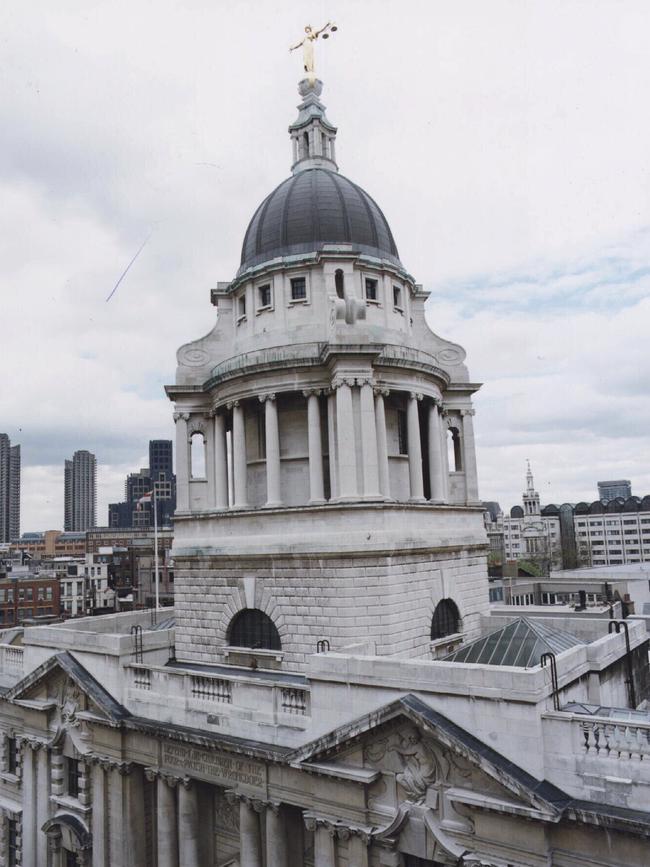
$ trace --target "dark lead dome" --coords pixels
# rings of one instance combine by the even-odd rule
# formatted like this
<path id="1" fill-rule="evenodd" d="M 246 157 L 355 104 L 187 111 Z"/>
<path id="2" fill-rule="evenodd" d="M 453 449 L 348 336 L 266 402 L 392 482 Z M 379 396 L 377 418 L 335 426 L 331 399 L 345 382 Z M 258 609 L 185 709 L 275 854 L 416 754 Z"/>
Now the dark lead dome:
<path id="1" fill-rule="evenodd" d="M 336 171 L 314 166 L 299 172 L 282 183 L 263 201 L 251 220 L 243 242 L 240 273 L 250 267 L 275 258 L 319 251 L 325 244 L 351 244 L 362 253 L 388 260 L 401 267 L 399 256 L 389 225 L 380 208 L 366 192 Z"/>

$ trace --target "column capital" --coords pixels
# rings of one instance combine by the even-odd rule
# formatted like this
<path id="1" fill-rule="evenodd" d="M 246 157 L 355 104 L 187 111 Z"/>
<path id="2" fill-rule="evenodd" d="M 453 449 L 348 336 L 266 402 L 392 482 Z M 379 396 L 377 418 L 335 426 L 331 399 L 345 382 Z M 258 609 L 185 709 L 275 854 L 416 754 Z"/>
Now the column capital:
<path id="1" fill-rule="evenodd" d="M 267 393 L 258 396 L 258 399 L 260 403 L 264 403 L 267 401 L 275 401 L 276 399 L 276 394 L 274 393 Z"/>
<path id="2" fill-rule="evenodd" d="M 190 417 L 190 414 L 186 412 L 174 412 L 173 417 L 174 422 L 178 422 L 179 420 L 188 421 Z"/>
<path id="3" fill-rule="evenodd" d="M 424 400 L 423 399 L 423 394 L 418 392 L 412 392 L 409 392 L 409 395 L 410 399 L 420 401 Z"/>
<path id="4" fill-rule="evenodd" d="M 432 396 L 431 401 L 431 402 L 433 406 L 438 408 L 438 409 L 442 414 L 444 407 L 443 401 L 441 398 L 433 397 Z"/>
<path id="5" fill-rule="evenodd" d="M 211 418 L 212 419 L 216 416 L 218 412 L 218 408 L 212 408 L 206 413 L 207 417 Z"/>
<path id="6" fill-rule="evenodd" d="M 336 821 L 306 813 L 303 813 L 304 817 L 305 827 L 309 830 L 314 831 L 319 828 L 325 829 L 331 837 L 335 837 L 337 832 Z"/>
<path id="7" fill-rule="evenodd" d="M 384 387 L 376 386 L 373 388 L 373 392 L 376 397 L 381 396 L 386 397 L 390 395 L 390 389 Z"/>
<path id="8" fill-rule="evenodd" d="M 356 377 L 356 383 L 359 387 L 368 386 L 374 387 L 375 383 L 374 378 L 372 374 L 364 374 Z"/>
<path id="9" fill-rule="evenodd" d="M 336 390 L 342 386 L 354 387 L 356 383 L 356 378 L 352 376 L 338 376 L 332 381 L 331 385 L 332 389 Z"/>
<path id="10" fill-rule="evenodd" d="M 310 396 L 314 396 L 319 397 L 325 390 L 318 388 L 309 388 L 304 390 L 303 388 L 302 393 L 305 398 L 309 398 Z"/>
<path id="11" fill-rule="evenodd" d="M 470 417 L 475 415 L 475 410 L 472 408 L 465 408 L 460 410 L 460 415 L 463 417 L 470 416 Z"/>
<path id="12" fill-rule="evenodd" d="M 229 410 L 240 406 L 240 401 L 238 400 L 231 400 L 233 401 L 228 401 L 226 404 L 226 408 Z"/>

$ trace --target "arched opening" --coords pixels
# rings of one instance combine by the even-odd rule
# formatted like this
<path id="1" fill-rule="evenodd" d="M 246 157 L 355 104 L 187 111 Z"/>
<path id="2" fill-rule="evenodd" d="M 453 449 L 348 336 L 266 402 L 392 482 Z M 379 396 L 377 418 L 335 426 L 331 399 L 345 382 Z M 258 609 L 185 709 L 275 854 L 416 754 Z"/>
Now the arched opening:
<path id="1" fill-rule="evenodd" d="M 344 275 L 342 269 L 337 269 L 335 272 L 335 288 L 337 297 L 343 299 L 345 298 L 344 279 Z"/>
<path id="2" fill-rule="evenodd" d="M 203 433 L 196 432 L 192 434 L 190 442 L 190 477 L 193 479 L 201 478 L 202 479 L 206 477 L 206 468 L 205 439 Z"/>
<path id="3" fill-rule="evenodd" d="M 434 640 L 458 633 L 460 630 L 460 615 L 457 607 L 453 600 L 447 598 L 440 601 L 436 607 L 433 616 L 431 624 L 431 639 Z"/>
<path id="4" fill-rule="evenodd" d="M 227 634 L 228 644 L 233 647 L 243 647 L 255 649 L 281 650 L 281 641 L 279 633 L 271 618 L 259 609 L 243 609 L 234 616 L 229 626 Z"/>
<path id="5" fill-rule="evenodd" d="M 460 434 L 458 429 L 451 426 L 448 430 L 448 437 L 447 442 L 448 452 L 449 468 L 451 472 L 458 472 L 462 471 L 462 454 Z"/>
<path id="6" fill-rule="evenodd" d="M 323 132 L 321 135 L 321 142 L 322 154 L 325 158 L 329 156 L 328 151 L 328 140 L 325 134 Z"/>
<path id="7" fill-rule="evenodd" d="M 310 153 L 309 140 L 309 136 L 307 132 L 304 132 L 302 140 L 302 154 L 303 158 L 308 158 Z"/>

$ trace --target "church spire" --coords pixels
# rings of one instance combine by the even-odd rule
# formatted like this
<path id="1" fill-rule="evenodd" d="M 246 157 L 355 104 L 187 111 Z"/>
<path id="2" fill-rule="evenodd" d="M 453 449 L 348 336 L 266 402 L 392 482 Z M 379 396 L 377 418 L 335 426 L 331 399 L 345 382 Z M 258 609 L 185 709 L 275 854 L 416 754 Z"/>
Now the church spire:
<path id="1" fill-rule="evenodd" d="M 335 156 L 335 143 L 337 128 L 330 123 L 325 114 L 325 107 L 319 100 L 324 84 L 318 79 L 307 77 L 299 82 L 298 89 L 303 101 L 298 106 L 299 113 L 296 120 L 289 128 L 293 149 L 292 174 L 296 174 L 309 168 L 323 168 L 338 172 Z"/>
<path id="2" fill-rule="evenodd" d="M 527 460 L 526 487 L 526 491 L 523 495 L 524 511 L 524 515 L 540 515 L 540 498 L 534 487 L 534 482 L 530 462 Z"/>

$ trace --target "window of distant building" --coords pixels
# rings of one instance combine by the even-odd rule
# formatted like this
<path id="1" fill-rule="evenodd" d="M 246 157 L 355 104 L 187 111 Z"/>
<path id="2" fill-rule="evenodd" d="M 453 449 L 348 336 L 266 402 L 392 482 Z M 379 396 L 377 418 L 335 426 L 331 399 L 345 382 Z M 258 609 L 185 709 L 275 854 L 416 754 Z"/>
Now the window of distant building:
<path id="1" fill-rule="evenodd" d="M 437 605 L 433 615 L 431 626 L 431 639 L 433 640 L 445 637 L 459 632 L 460 620 L 460 615 L 456 604 L 450 599 L 443 599 Z"/>
<path id="2" fill-rule="evenodd" d="M 393 305 L 395 310 L 399 312 L 403 312 L 402 299 L 402 290 L 400 286 L 393 285 L 392 289 L 393 293 Z"/>
<path id="3" fill-rule="evenodd" d="M 246 317 L 246 297 L 244 293 L 238 297 L 237 302 L 237 316 L 238 322 L 243 321 Z"/>
<path id="4" fill-rule="evenodd" d="M 281 650 L 281 642 L 279 633 L 271 618 L 259 609 L 243 609 L 232 619 L 228 631 L 228 644 L 234 647 L 243 647 L 259 649 Z"/>

